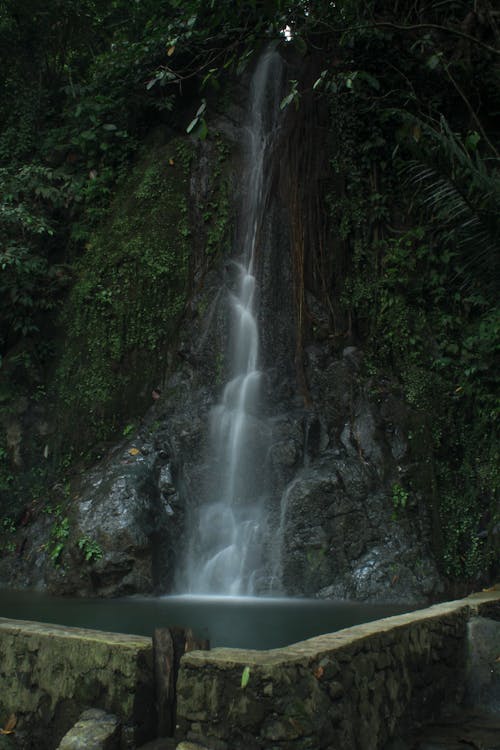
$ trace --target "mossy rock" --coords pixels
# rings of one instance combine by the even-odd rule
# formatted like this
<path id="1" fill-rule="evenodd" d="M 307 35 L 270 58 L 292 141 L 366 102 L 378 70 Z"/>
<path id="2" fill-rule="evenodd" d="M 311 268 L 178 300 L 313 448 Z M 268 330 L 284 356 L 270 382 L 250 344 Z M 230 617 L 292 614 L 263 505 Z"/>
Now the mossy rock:
<path id="1" fill-rule="evenodd" d="M 165 145 L 150 147 L 116 195 L 107 221 L 91 238 L 77 267 L 77 279 L 63 313 L 65 347 L 56 376 L 55 388 L 59 409 L 61 438 L 71 434 L 72 441 L 82 445 L 111 436 L 126 415 L 140 414 L 150 402 L 152 388 L 160 382 L 165 368 L 166 352 L 174 340 L 187 297 L 190 248 L 190 230 L 187 205 L 189 164 L 183 139 L 176 139 Z M 74 435 L 74 424 L 78 424 L 78 436 Z"/>

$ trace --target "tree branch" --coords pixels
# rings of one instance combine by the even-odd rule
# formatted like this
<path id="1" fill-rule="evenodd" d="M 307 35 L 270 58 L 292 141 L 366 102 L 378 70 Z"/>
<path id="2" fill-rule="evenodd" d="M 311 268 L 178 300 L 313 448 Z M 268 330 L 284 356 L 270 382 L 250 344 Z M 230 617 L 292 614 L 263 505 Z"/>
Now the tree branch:
<path id="1" fill-rule="evenodd" d="M 410 25 L 400 25 L 387 21 L 373 21 L 372 23 L 345 27 L 333 27 L 323 21 L 319 21 L 328 27 L 330 32 L 344 32 L 354 30 L 371 29 L 374 27 L 385 27 L 394 29 L 400 31 L 410 31 L 417 30 L 432 29 L 446 32 L 467 40 L 475 44 L 496 55 L 500 56 L 500 50 L 485 43 L 475 37 L 453 28 L 431 23 Z"/>
<path id="2" fill-rule="evenodd" d="M 422 29 L 433 29 L 443 31 L 458 36 L 482 47 L 493 54 L 500 56 L 500 50 L 497 49 L 483 42 L 475 37 L 458 30 L 436 24 L 420 24 L 404 26 L 389 22 L 375 21 L 372 25 L 379 27 L 388 27 L 403 31 L 408 31 Z"/>
<path id="3" fill-rule="evenodd" d="M 450 73 L 448 65 L 443 65 L 444 69 L 450 81 L 464 102 L 470 114 L 477 126 L 483 138 L 498 159 L 500 156 L 497 150 L 488 137 L 477 115 L 462 89 Z"/>

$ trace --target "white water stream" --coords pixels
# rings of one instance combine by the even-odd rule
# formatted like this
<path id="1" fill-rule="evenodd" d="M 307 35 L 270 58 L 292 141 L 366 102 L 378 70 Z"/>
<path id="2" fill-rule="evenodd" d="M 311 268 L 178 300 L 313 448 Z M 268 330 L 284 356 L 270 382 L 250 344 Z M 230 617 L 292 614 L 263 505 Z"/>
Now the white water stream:
<path id="1" fill-rule="evenodd" d="M 237 290 L 230 295 L 232 326 L 229 356 L 232 363 L 232 375 L 224 389 L 220 403 L 213 409 L 211 417 L 211 443 L 214 451 L 209 463 L 215 468 L 216 477 L 207 500 L 201 504 L 191 521 L 190 538 L 183 587 L 187 593 L 229 595 L 251 595 L 255 593 L 255 576 L 262 563 L 262 545 L 267 523 L 263 507 L 265 484 L 266 424 L 259 415 L 262 374 L 259 369 L 259 335 L 257 319 L 256 257 L 269 191 L 268 166 L 278 130 L 282 81 L 282 61 L 277 53 L 267 52 L 260 58 L 252 78 L 249 105 L 249 123 L 245 130 L 243 185 L 244 203 L 240 220 L 243 229 L 241 251 L 235 264 L 239 277 Z M 265 252 L 266 247 L 259 247 L 259 251 Z"/>

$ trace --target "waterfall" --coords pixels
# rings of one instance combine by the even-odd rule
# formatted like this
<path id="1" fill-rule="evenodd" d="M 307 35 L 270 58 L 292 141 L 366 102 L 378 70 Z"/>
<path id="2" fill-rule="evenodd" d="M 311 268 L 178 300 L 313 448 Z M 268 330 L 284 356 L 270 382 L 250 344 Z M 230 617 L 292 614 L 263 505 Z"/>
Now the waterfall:
<path id="1" fill-rule="evenodd" d="M 213 474 L 207 496 L 199 505 L 189 521 L 189 537 L 187 558 L 178 588 L 192 594 L 249 595 L 255 594 L 256 578 L 262 568 L 263 544 L 266 529 L 265 496 L 266 490 L 265 467 L 267 449 L 266 438 L 267 424 L 260 414 L 262 373 L 259 369 L 259 334 L 257 318 L 257 302 L 256 255 L 270 187 L 269 163 L 279 128 L 280 101 L 282 84 L 282 64 L 280 56 L 274 52 L 266 52 L 260 59 L 253 74 L 250 88 L 248 125 L 244 130 L 244 166 L 242 178 L 244 203 L 240 215 L 241 241 L 237 260 L 232 262 L 238 278 L 237 289 L 229 295 L 232 330 L 228 355 L 232 364 L 231 377 L 225 386 L 219 404 L 212 410 L 210 429 L 211 456 L 208 462 Z"/>

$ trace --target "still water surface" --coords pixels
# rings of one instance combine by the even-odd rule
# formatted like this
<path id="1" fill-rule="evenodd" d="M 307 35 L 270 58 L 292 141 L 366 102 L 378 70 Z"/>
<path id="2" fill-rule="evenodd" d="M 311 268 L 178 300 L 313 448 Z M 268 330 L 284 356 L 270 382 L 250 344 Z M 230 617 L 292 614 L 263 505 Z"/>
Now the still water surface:
<path id="1" fill-rule="evenodd" d="M 151 636 L 155 628 L 178 625 L 192 628 L 198 637 L 208 638 L 212 647 L 220 646 L 259 649 L 266 649 L 284 646 L 317 635 L 411 610 L 411 605 L 367 604 L 340 601 L 281 598 L 179 596 L 153 597 L 132 597 L 113 599 L 80 599 L 58 598 L 35 592 L 0 590 L 0 617 L 22 619 L 116 632 Z"/>

